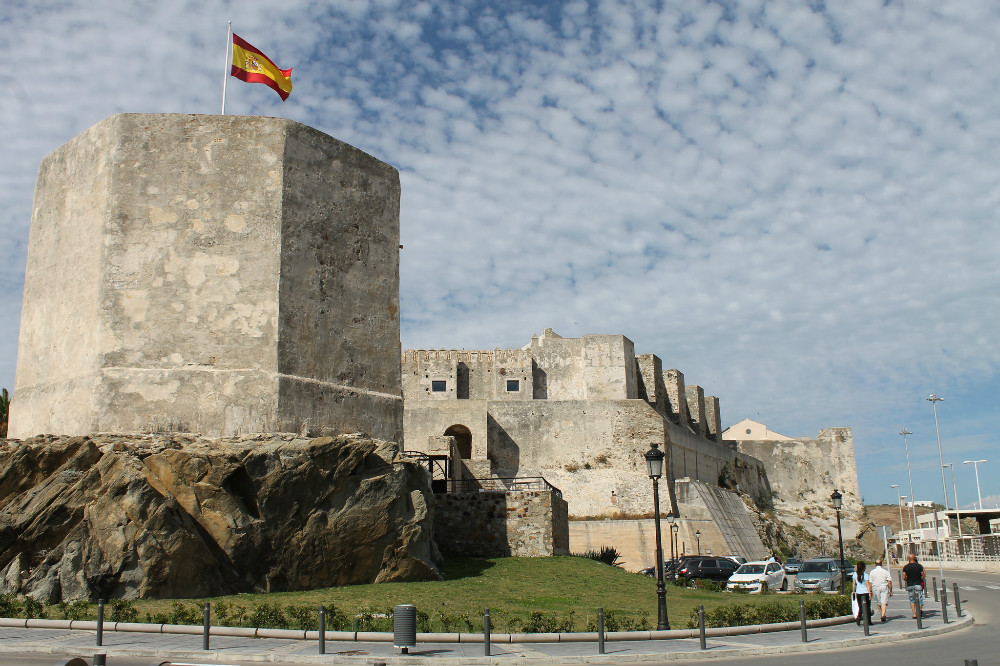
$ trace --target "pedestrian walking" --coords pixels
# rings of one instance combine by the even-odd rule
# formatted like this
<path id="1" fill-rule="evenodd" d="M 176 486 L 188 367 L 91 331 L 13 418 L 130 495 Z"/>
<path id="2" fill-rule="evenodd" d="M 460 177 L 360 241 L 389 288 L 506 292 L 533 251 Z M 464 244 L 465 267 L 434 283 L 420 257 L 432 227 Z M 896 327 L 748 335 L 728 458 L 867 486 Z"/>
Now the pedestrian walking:
<path id="1" fill-rule="evenodd" d="M 913 618 L 917 618 L 918 611 L 922 616 L 923 594 L 923 584 L 926 574 L 922 565 L 917 562 L 917 558 L 915 554 L 911 553 L 908 557 L 908 562 L 903 568 L 904 581 L 910 601 Z"/>
<path id="2" fill-rule="evenodd" d="M 871 593 L 871 601 L 879 611 L 881 622 L 886 622 L 886 616 L 888 600 L 892 595 L 892 580 L 891 575 L 888 570 L 883 567 L 883 558 L 881 557 L 876 560 L 876 565 L 869 574 L 869 578 Z"/>
<path id="3" fill-rule="evenodd" d="M 864 561 L 859 561 L 856 566 L 856 570 L 852 576 L 852 610 L 854 610 L 856 618 L 856 623 L 860 626 L 864 617 L 862 613 L 867 613 L 870 622 L 873 613 L 871 607 L 871 583 L 868 575 L 866 571 L 866 565 Z"/>

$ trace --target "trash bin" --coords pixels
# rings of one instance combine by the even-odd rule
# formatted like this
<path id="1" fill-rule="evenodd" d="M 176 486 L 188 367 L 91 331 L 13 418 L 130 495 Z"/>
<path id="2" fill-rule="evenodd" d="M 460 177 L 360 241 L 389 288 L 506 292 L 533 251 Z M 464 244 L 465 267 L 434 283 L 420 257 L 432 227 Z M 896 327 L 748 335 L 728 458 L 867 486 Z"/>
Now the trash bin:
<path id="1" fill-rule="evenodd" d="M 403 654 L 407 654 L 409 648 L 416 646 L 416 609 L 414 605 L 410 604 L 402 604 L 394 607 L 393 618 L 394 647 L 401 649 Z"/>

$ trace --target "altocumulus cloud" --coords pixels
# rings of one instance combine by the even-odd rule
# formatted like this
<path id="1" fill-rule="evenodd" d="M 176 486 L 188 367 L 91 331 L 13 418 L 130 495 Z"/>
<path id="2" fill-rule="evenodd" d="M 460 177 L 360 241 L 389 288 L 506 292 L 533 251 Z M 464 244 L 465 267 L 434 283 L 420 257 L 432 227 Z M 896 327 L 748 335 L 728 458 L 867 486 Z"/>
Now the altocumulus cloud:
<path id="1" fill-rule="evenodd" d="M 927 421 L 923 394 L 997 389 L 1000 271 L 996 263 L 1000 91 L 994 37 L 1000 29 L 1000 7 L 991 2 L 703 2 L 289 2 L 278 11 L 267 3 L 9 3 L 0 10 L 0 38 L 16 61 L 4 78 L 0 130 L 4 156 L 0 169 L 0 384 L 12 386 L 33 177 L 41 156 L 115 111 L 217 113 L 226 22 L 294 74 L 295 92 L 284 105 L 262 86 L 230 85 L 229 112 L 283 116 L 310 124 L 392 163 L 402 172 L 402 294 L 404 347 L 520 346 L 545 326 L 565 335 L 621 332 L 722 399 L 726 422 L 758 414 L 775 430 L 804 435 L 826 425 L 854 425 L 859 454 L 896 471 L 897 458 L 879 458 L 882 445 L 896 446 L 897 423 Z M 995 445 L 984 402 L 956 403 L 967 447 Z"/>

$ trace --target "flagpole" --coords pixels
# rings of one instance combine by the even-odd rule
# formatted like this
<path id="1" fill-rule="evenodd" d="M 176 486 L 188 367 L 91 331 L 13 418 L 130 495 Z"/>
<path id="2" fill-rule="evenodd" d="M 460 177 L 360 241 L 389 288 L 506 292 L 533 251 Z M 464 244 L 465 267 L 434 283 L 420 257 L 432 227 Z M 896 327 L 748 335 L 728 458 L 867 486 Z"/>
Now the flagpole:
<path id="1" fill-rule="evenodd" d="M 229 75 L 230 63 L 230 57 L 232 50 L 232 32 L 231 28 L 232 22 L 228 21 L 226 54 L 224 64 L 224 72 L 223 89 L 221 111 L 221 115 L 225 115 L 226 86 Z"/>

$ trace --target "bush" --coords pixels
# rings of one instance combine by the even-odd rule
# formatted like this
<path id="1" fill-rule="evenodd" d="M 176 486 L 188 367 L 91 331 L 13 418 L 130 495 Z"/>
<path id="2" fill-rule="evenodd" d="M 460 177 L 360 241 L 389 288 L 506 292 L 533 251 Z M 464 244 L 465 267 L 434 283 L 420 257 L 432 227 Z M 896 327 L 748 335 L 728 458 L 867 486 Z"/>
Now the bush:
<path id="1" fill-rule="evenodd" d="M 305 631 L 314 631 L 318 630 L 318 609 L 313 609 L 309 607 L 289 605 L 285 609 L 285 613 L 291 621 L 292 627 Z"/>
<path id="2" fill-rule="evenodd" d="M 26 619 L 47 619 L 48 617 L 43 604 L 29 597 L 26 597 L 21 604 L 22 609 L 22 613 Z"/>
<path id="3" fill-rule="evenodd" d="M 57 606 L 58 612 L 62 619 L 71 621 L 84 620 L 89 617 L 90 605 L 86 600 L 78 600 L 71 602 L 62 601 Z"/>
<path id="4" fill-rule="evenodd" d="M 580 556 L 604 563 L 613 566 L 617 565 L 621 557 L 620 553 L 614 547 L 608 546 L 603 546 L 598 550 L 588 550 Z"/>
<path id="5" fill-rule="evenodd" d="M 257 628 L 267 628 L 288 629 L 288 620 L 285 614 L 277 603 L 265 602 L 257 605 L 247 619 L 249 626 Z"/>
<path id="6" fill-rule="evenodd" d="M 22 604 L 13 593 L 6 593 L 4 594 L 0 594 L 0 617 L 14 618 L 20 615 Z"/>
<path id="7" fill-rule="evenodd" d="M 132 601 L 120 599 L 113 599 L 111 602 L 111 607 L 108 619 L 109 622 L 137 622 L 139 615 L 138 610 Z"/>
<path id="8" fill-rule="evenodd" d="M 799 610 L 796 604 L 770 602 L 758 604 L 739 603 L 719 607 L 705 611 L 705 625 L 709 628 L 799 621 Z M 837 595 L 814 600 L 806 600 L 806 619 L 817 619 L 845 615 L 850 613 L 850 601 L 846 596 Z M 698 610 L 693 608 L 687 624 L 688 628 L 698 628 Z"/>
<path id="9" fill-rule="evenodd" d="M 198 625 L 203 624 L 203 609 L 197 606 L 189 607 L 179 601 L 174 601 L 171 605 L 171 613 L 169 617 L 169 624 L 189 625 Z"/>

